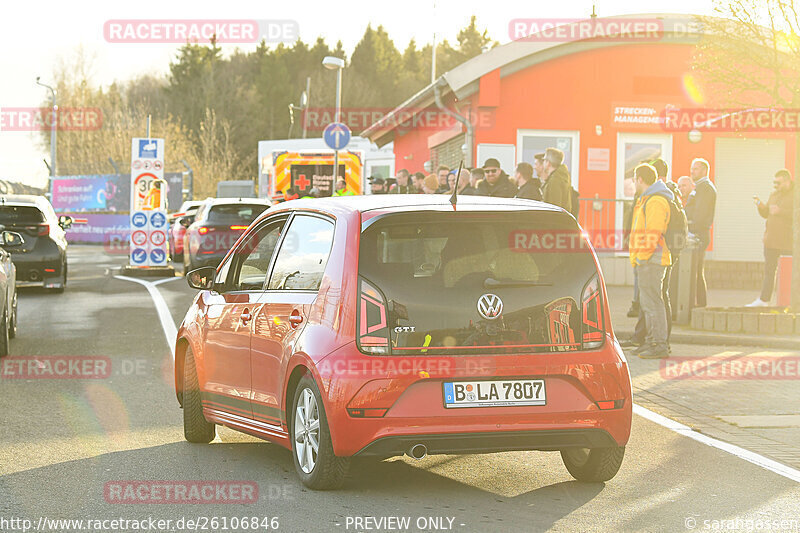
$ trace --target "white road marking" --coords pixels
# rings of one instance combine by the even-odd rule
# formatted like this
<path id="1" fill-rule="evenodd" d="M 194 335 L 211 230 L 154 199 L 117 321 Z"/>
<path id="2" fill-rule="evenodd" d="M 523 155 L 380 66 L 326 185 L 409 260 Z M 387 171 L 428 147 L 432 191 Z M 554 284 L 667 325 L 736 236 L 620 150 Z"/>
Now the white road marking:
<path id="1" fill-rule="evenodd" d="M 784 477 L 800 483 L 800 471 L 756 453 L 726 442 L 718 440 L 698 432 L 685 425 L 665 417 L 635 403 L 632 408 L 634 413 L 679 434 L 714 448 L 724 451 Z"/>
<path id="2" fill-rule="evenodd" d="M 157 288 L 157 285 L 179 279 L 178 277 L 169 278 L 158 280 L 153 282 L 142 279 L 118 275 L 113 276 L 118 279 L 129 281 L 145 286 L 149 293 L 153 301 L 169 347 L 171 356 L 174 362 L 177 329 L 171 315 L 167 304 L 163 296 Z"/>
<path id="3" fill-rule="evenodd" d="M 708 436 L 698 432 L 683 424 L 663 416 L 637 404 L 633 404 L 633 413 L 634 413 L 679 434 L 709 446 L 726 452 L 779 475 L 800 483 L 800 471 L 756 453 L 737 446 Z M 157 285 L 176 280 L 181 278 L 176 277 L 163 279 L 152 282 L 140 279 L 117 275 L 115 278 L 134 282 L 146 287 L 153 300 L 174 360 L 175 346 L 177 331 L 164 298 L 158 290 Z"/>

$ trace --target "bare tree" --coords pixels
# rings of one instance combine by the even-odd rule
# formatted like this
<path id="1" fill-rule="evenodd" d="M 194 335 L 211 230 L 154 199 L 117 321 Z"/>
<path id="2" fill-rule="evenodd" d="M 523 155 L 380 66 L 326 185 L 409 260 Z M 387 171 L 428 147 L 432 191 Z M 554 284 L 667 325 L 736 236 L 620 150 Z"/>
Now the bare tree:
<path id="1" fill-rule="evenodd" d="M 719 17 L 703 17 L 704 37 L 696 48 L 693 60 L 693 69 L 708 91 L 709 98 L 708 105 L 745 107 L 767 107 L 779 109 L 800 109 L 800 15 L 794 0 L 720 0 L 715 9 Z M 794 187 L 792 295 L 791 302 L 793 311 L 800 312 L 800 185 Z M 800 135 L 795 131 L 795 176 L 800 172 Z"/>

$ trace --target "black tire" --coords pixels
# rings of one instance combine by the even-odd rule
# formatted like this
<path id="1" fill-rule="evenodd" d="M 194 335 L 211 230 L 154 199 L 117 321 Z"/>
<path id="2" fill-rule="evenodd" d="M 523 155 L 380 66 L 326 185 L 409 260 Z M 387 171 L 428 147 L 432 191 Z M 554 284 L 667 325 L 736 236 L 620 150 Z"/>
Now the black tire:
<path id="1" fill-rule="evenodd" d="M 327 490 L 339 488 L 343 483 L 347 475 L 350 464 L 350 457 L 336 457 L 333 449 L 326 415 L 320 392 L 313 378 L 307 374 L 300 380 L 294 394 L 291 412 L 289 419 L 289 432 L 292 445 L 292 455 L 295 468 L 303 484 L 314 490 Z M 316 460 L 312 470 L 308 474 L 303 470 L 298 459 L 298 444 L 294 431 L 298 402 L 307 389 L 313 394 L 316 404 L 319 422 L 318 439 L 318 451 Z"/>
<path id="2" fill-rule="evenodd" d="M 11 340 L 16 337 L 18 321 L 18 303 L 17 292 L 15 288 L 12 298 L 12 307 L 11 305 L 12 312 L 8 330 L 8 335 Z"/>
<path id="3" fill-rule="evenodd" d="M 215 438 L 215 424 L 207 421 L 204 417 L 194 357 L 191 348 L 187 348 L 184 360 L 184 373 L 182 397 L 183 405 L 184 435 L 187 442 L 207 444 Z"/>
<path id="4" fill-rule="evenodd" d="M 9 327 L 8 306 L 3 310 L 2 318 L 0 321 L 0 342 L 0 357 L 8 356 L 9 352 Z"/>
<path id="5" fill-rule="evenodd" d="M 618 447 L 594 448 L 570 448 L 561 450 L 562 459 L 567 469 L 572 476 L 579 481 L 588 482 L 602 482 L 610 480 L 616 475 L 620 468 L 624 457 L 625 446 Z"/>

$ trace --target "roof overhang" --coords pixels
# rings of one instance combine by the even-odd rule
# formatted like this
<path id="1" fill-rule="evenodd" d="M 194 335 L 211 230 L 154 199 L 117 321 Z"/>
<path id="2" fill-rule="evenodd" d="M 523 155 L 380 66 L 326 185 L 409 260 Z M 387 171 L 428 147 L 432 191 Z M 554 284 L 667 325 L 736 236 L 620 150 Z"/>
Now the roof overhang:
<path id="1" fill-rule="evenodd" d="M 494 48 L 459 65 L 440 76 L 437 80 L 425 87 L 387 114 L 382 120 L 371 125 L 360 134 L 378 145 L 383 146 L 394 139 L 398 125 L 396 119 L 401 112 L 410 112 L 412 116 L 435 103 L 434 89 L 438 87 L 443 97 L 451 93 L 458 99 L 464 99 L 478 92 L 481 77 L 499 68 L 501 78 L 510 75 L 534 65 L 579 52 L 618 46 L 650 44 L 696 44 L 704 34 L 698 24 L 703 18 L 692 15 L 667 14 L 639 14 L 608 17 L 597 20 L 620 19 L 659 19 L 664 27 L 658 41 L 616 41 L 597 39 L 587 39 L 562 42 L 517 40 Z"/>

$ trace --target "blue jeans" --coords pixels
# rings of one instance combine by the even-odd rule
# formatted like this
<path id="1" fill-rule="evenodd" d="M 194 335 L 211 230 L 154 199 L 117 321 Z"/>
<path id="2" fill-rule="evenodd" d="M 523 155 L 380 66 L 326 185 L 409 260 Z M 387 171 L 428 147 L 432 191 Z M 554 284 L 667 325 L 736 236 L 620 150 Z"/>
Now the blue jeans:
<path id="1" fill-rule="evenodd" d="M 637 266 L 640 301 L 640 313 L 644 314 L 646 331 L 645 344 L 655 344 L 661 347 L 667 347 L 667 319 L 665 305 L 662 294 L 664 280 L 666 268 L 658 263 L 649 261 Z"/>

